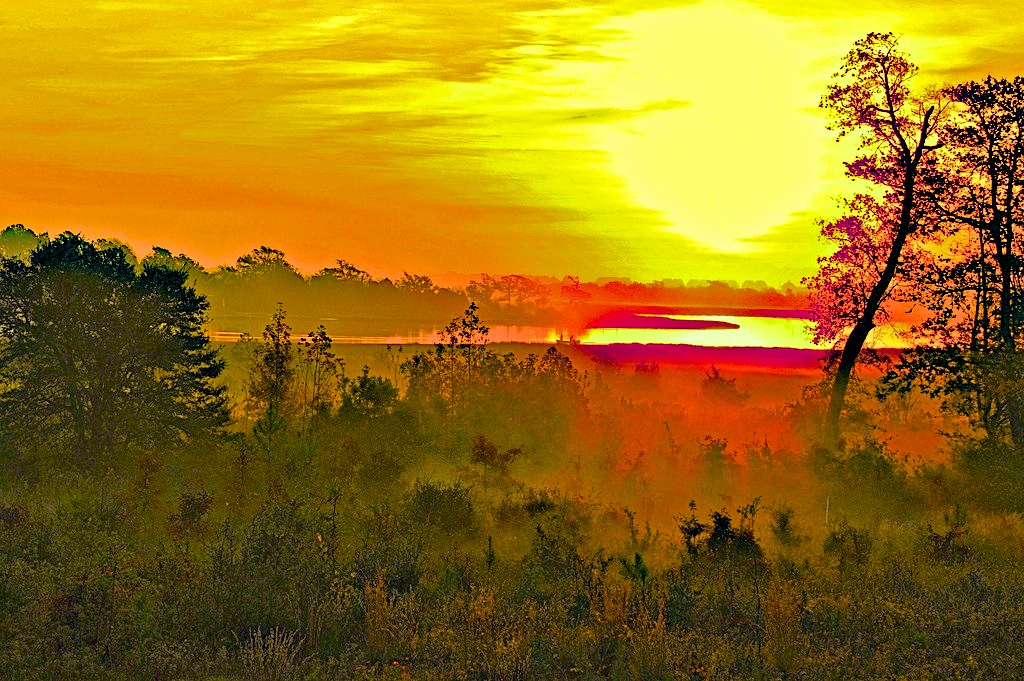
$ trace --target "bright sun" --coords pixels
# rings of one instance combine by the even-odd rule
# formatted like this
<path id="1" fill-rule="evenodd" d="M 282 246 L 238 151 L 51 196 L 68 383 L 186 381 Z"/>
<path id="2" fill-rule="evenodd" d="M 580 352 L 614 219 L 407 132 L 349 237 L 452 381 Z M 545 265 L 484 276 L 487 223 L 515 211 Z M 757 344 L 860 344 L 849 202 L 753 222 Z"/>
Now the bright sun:
<path id="1" fill-rule="evenodd" d="M 718 250 L 741 251 L 750 247 L 744 240 L 763 234 L 812 203 L 819 174 L 822 125 L 814 110 L 818 95 L 806 74 L 813 52 L 809 40 L 784 21 L 747 5 L 706 3 L 690 7 L 643 12 L 616 21 L 612 26 L 628 36 L 611 47 L 621 61 L 607 92 L 621 101 L 648 102 L 672 99 L 687 102 L 683 107 L 652 112 L 598 131 L 597 144 L 608 153 L 612 171 L 621 177 L 634 201 L 662 214 L 668 225 L 666 229 Z"/>

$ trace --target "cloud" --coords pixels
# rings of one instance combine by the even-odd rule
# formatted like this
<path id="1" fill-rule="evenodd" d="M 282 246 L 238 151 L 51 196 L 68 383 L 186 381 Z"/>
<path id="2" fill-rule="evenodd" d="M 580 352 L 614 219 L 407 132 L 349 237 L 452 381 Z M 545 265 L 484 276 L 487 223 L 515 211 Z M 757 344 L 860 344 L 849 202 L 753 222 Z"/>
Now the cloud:
<path id="1" fill-rule="evenodd" d="M 91 220 L 97 232 L 169 244 L 162 234 L 182 235 L 175 248 L 226 257 L 224 248 L 247 249 L 278 231 L 298 263 L 334 248 L 382 266 L 389 257 L 411 270 L 450 269 L 575 272 L 659 278 L 693 270 L 696 278 L 771 278 L 760 271 L 793 271 L 812 265 L 818 241 L 805 227 L 838 187 L 837 175 L 812 169 L 821 151 L 815 133 L 783 139 L 781 125 L 819 126 L 804 90 L 820 87 L 854 39 L 868 30 L 900 30 L 923 70 L 942 80 L 1024 72 L 1024 15 L 1009 1 L 970 5 L 948 1 L 834 3 L 829 1 L 495 0 L 457 4 L 440 0 L 239 2 L 128 0 L 32 2 L 15 0 L 4 7 L 5 58 L 0 61 L 0 125 L 5 131 L 6 181 L 0 195 L 14 222 L 42 221 L 48 227 Z M 779 29 L 771 53 L 742 53 L 743 43 L 717 61 L 674 50 L 685 42 L 664 17 L 684 11 L 689 21 L 712 16 L 728 29 L 730 13 Z M 694 212 L 663 210 L 664 203 L 706 199 L 705 215 L 726 214 L 703 188 L 719 184 L 712 173 L 727 173 L 740 189 L 730 201 L 742 216 L 773 204 L 761 234 L 736 240 L 744 252 L 724 254 L 709 243 L 723 236 L 702 223 L 671 233 L 673 224 Z M 760 103 L 724 112 L 737 134 L 716 140 L 711 132 L 725 114 L 708 106 L 708 98 L 745 95 Z M 765 68 L 793 45 L 798 43 L 807 68 Z M 787 205 L 773 188 L 811 184 L 816 186 Z M 701 155 L 704 146 L 731 149 L 730 158 Z M 711 47 L 737 37 L 706 34 Z M 771 164 L 756 159 L 759 147 L 770 150 Z M 756 81 L 743 91 L 742 77 L 757 73 Z M 785 173 L 793 182 L 769 182 Z M 804 111 L 791 119 L 787 107 Z"/>
<path id="2" fill-rule="evenodd" d="M 688 102 L 670 98 L 646 104 L 637 108 L 614 108 L 610 107 L 585 109 L 565 112 L 563 120 L 569 122 L 596 123 L 606 123 L 631 119 L 651 112 L 676 110 L 688 106 Z"/>

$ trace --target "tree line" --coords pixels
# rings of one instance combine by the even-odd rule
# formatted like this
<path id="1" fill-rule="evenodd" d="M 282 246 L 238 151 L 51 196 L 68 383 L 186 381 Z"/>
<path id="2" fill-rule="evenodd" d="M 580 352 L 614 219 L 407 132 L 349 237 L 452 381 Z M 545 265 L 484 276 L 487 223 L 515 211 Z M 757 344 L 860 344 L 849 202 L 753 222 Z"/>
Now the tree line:
<path id="1" fill-rule="evenodd" d="M 405 377 L 404 405 L 448 433 L 459 422 L 467 439 L 475 400 L 485 393 L 505 394 L 510 415 L 529 408 L 540 414 L 558 414 L 559 404 L 569 409 L 584 400 L 584 381 L 568 359 L 552 347 L 542 357 L 495 353 L 486 345 L 489 329 L 482 323 L 475 302 L 443 328 L 437 347 L 408 356 L 394 349 L 395 378 L 372 375 L 367 366 L 350 376 L 323 324 L 294 341 L 286 310 L 279 304 L 259 337 L 244 334 L 239 343 L 248 372 L 240 402 L 231 408 L 222 375 L 225 364 L 203 328 L 211 303 L 190 285 L 190 266 L 158 250 L 138 264 L 132 262 L 123 248 L 94 243 L 69 232 L 38 244 L 25 258 L 0 258 L 0 450 L 28 455 L 45 450 L 70 452 L 84 465 L 104 464 L 123 453 L 160 450 L 194 440 L 223 438 L 232 422 L 250 431 L 258 447 L 270 458 L 284 448 L 316 452 L 318 434 L 338 419 L 371 419 L 391 413 L 399 403 L 398 375 Z"/>
<path id="2" fill-rule="evenodd" d="M 557 324 L 575 316 L 585 317 L 593 306 L 636 305 L 670 305 L 796 309 L 805 306 L 806 296 L 791 284 L 776 290 L 759 281 L 734 283 L 675 280 L 647 283 L 612 278 L 589 282 L 571 274 L 562 278 L 519 274 L 491 275 L 484 272 L 461 287 L 440 285 L 427 275 L 406 272 L 398 278 L 378 277 L 344 258 L 309 275 L 299 271 L 281 250 L 262 245 L 236 259 L 233 265 L 207 269 L 190 257 L 155 245 L 142 260 L 187 272 L 190 284 L 209 301 L 210 327 L 220 331 L 246 332 L 258 335 L 280 301 L 293 320 L 314 327 L 323 322 L 348 335 L 383 336 L 409 333 L 454 317 L 473 300 L 493 324 Z M 0 230 L 0 256 L 26 260 L 32 250 L 50 238 L 19 224 Z M 125 244 L 114 239 L 96 239 L 93 243 L 99 249 L 122 249 L 128 262 L 138 268 L 141 259 Z"/>

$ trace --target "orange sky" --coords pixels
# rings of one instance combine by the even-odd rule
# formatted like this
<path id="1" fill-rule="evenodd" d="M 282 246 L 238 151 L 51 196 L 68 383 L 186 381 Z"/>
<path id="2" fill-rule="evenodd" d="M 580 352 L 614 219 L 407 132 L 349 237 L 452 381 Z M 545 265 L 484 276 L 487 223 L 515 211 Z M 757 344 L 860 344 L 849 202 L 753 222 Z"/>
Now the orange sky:
<path id="1" fill-rule="evenodd" d="M 777 284 L 809 273 L 820 250 L 815 220 L 832 212 L 835 196 L 849 189 L 839 170 L 846 150 L 835 144 L 815 106 L 825 84 L 854 40 L 869 31 L 896 30 L 929 83 L 1024 73 L 1024 15 L 1017 2 L 802 2 L 646 2 L 639 0 L 495 0 L 456 4 L 447 0 L 226 2 L 7 0 L 0 14 L 4 51 L 0 64 L 1 111 L 0 223 L 124 239 L 143 254 L 154 244 L 185 252 L 208 265 L 224 264 L 262 243 L 282 249 L 299 268 L 311 271 L 344 257 L 380 276 L 410 271 L 439 275 L 449 271 L 695 279 L 765 280 Z"/>

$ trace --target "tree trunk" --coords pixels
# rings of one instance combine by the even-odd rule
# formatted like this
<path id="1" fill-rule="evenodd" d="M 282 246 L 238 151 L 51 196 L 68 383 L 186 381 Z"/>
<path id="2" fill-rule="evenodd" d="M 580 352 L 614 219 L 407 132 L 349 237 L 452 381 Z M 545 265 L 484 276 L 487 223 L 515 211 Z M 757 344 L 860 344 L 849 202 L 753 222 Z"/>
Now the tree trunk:
<path id="1" fill-rule="evenodd" d="M 869 333 L 873 327 L 873 313 L 870 317 L 862 316 L 846 341 L 834 379 L 825 425 L 825 444 L 833 448 L 838 442 L 840 433 L 839 425 L 840 419 L 853 369 Z"/>
<path id="2" fill-rule="evenodd" d="M 833 449 L 839 443 L 841 415 L 853 369 L 869 333 L 875 326 L 874 321 L 897 270 L 904 245 L 913 227 L 912 214 L 915 197 L 916 172 L 926 134 L 922 133 L 920 145 L 907 169 L 904 181 L 900 218 L 885 267 L 871 291 L 865 306 L 844 346 L 833 384 L 829 406 L 824 425 L 824 444 Z M 923 128 L 926 132 L 931 111 L 926 114 Z"/>
<path id="3" fill-rule="evenodd" d="M 1000 341 L 1004 350 L 1011 353 L 1015 351 L 1015 345 L 1013 331 L 1012 279 L 1013 259 L 1009 244 L 997 243 L 997 260 L 1000 270 Z"/>

